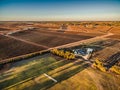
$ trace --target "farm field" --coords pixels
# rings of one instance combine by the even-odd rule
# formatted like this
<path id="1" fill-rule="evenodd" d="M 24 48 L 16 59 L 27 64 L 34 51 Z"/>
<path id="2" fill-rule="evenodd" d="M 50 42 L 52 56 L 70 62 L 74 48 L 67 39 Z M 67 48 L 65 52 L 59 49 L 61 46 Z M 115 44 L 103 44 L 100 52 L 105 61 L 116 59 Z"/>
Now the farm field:
<path id="1" fill-rule="evenodd" d="M 103 47 L 103 49 L 99 51 L 98 51 L 94 54 L 93 58 L 97 58 L 96 57 L 103 61 L 105 61 L 111 56 L 115 54 L 120 51 L 120 41 L 119 40 L 109 39 L 104 41 L 99 41 L 91 44 L 96 45 L 102 47 Z"/>
<path id="2" fill-rule="evenodd" d="M 106 72 L 99 71 L 99 68 L 95 68 L 93 65 L 97 59 L 102 62 L 102 64 L 109 66 L 111 68 L 116 65 L 118 68 L 120 65 L 120 36 L 119 32 L 120 28 L 119 26 L 120 22 L 5 22 L 1 22 L 0 25 L 0 61 L 5 60 L 5 61 L 10 60 L 10 62 L 0 64 L 0 90 L 27 90 L 25 89 L 32 90 L 73 90 L 71 89 L 80 90 L 120 90 L 120 75 L 117 73 L 110 70 L 106 70 Z M 93 49 L 91 56 L 88 60 L 76 56 L 74 60 L 67 60 L 64 58 L 54 55 L 47 50 L 55 47 L 59 49 L 63 48 L 62 49 L 66 48 L 72 50 L 77 49 L 81 49 L 84 47 Z M 67 27 L 67 29 L 63 29 L 61 28 L 64 23 Z M 57 80 L 57 82 L 47 77 L 47 75 Z M 39 54 L 34 53 L 40 51 Z M 19 59 L 12 59 L 16 57 Z"/>
<path id="3" fill-rule="evenodd" d="M 9 69 L 6 71 L 0 74 L 0 89 L 13 90 L 26 90 L 26 89 L 30 90 L 30 89 L 35 90 L 39 90 L 39 89 L 43 90 L 50 89 L 48 90 L 53 90 L 60 89 L 58 90 L 79 89 L 89 89 L 96 90 L 104 88 L 109 90 L 118 89 L 120 85 L 119 81 L 120 79 L 120 77 L 114 77 L 111 75 L 107 73 L 104 73 L 94 69 L 90 68 L 88 63 L 82 60 L 66 60 L 62 58 L 49 54 L 45 56 L 40 58 L 29 61 L 25 60 L 11 64 Z M 44 75 L 45 73 L 57 80 L 57 83 L 56 83 Z"/>
<path id="4" fill-rule="evenodd" d="M 120 35 L 118 34 L 119 35 L 115 34 L 117 35 L 110 36 L 107 38 L 116 39 L 120 39 Z"/>
<path id="5" fill-rule="evenodd" d="M 68 79 L 63 81 L 62 82 L 55 85 L 48 90 L 74 90 L 72 89 L 79 90 L 119 90 L 120 86 L 120 82 L 118 81 L 120 81 L 120 77 L 119 76 L 115 76 L 108 73 L 104 73 L 100 71 L 94 69 L 90 67 L 87 68 L 80 72 Z"/>
<path id="6" fill-rule="evenodd" d="M 54 85 L 55 83 L 50 79 L 44 76 L 44 73 L 46 73 L 54 78 L 59 82 L 70 77 L 71 76 L 88 67 L 88 64 L 82 61 L 75 61 L 65 60 L 61 58 L 54 58 L 54 57 L 49 55 L 43 58 L 31 61 L 23 64 L 23 63 L 18 65 L 18 67 L 16 63 L 15 66 L 15 68 L 12 64 L 13 67 L 7 71 L 3 73 L 0 74 L 0 89 L 8 88 L 9 89 L 17 89 L 21 90 L 26 89 L 43 89 L 48 88 Z"/>
<path id="7" fill-rule="evenodd" d="M 86 32 L 88 33 L 81 32 L 69 31 L 65 31 L 67 32 L 63 32 L 66 33 L 71 34 L 82 35 L 94 37 L 104 35 L 104 33 L 96 33 L 94 32 L 90 33 Z"/>
<path id="8" fill-rule="evenodd" d="M 18 38 L 33 42 L 39 44 L 50 47 L 53 47 L 66 44 L 73 42 L 80 41 L 80 40 L 92 38 L 92 36 L 83 35 L 69 34 L 61 32 L 48 31 L 42 30 L 34 30 L 36 31 L 32 30 L 30 31 L 25 31 L 17 33 L 12 34 L 12 36 L 14 36 Z"/>
<path id="9" fill-rule="evenodd" d="M 0 0 L 0 90 L 120 90 L 120 0 Z"/>
<path id="10" fill-rule="evenodd" d="M 93 37 L 94 36 L 81 35 L 71 34 L 60 32 L 45 30 L 30 30 L 28 31 L 23 31 L 16 33 L 6 36 L 0 35 L 0 52 L 3 52 L 1 53 L 0 54 L 0 60 L 5 59 L 6 59 L 22 55 L 32 53 L 38 51 L 44 50 L 49 48 L 52 47 L 58 46 L 70 43 L 78 41 L 85 39 L 88 39 Z M 10 37 L 11 36 L 13 37 Z"/>
<path id="11" fill-rule="evenodd" d="M 33 45 L 23 42 L 10 38 L 6 37 L 7 36 L 0 35 L 0 60 L 10 58 L 17 56 L 26 54 L 38 51 L 43 50 L 46 48 L 40 47 Z"/>

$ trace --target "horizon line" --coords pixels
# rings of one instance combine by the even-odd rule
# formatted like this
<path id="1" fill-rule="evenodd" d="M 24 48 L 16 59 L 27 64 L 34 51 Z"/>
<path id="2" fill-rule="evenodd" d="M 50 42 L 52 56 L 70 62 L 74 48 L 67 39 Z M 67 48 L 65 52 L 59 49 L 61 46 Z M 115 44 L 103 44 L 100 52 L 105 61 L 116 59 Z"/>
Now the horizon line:
<path id="1" fill-rule="evenodd" d="M 25 22 L 23 21 L 28 22 L 63 22 L 61 21 L 68 22 L 86 22 L 84 21 L 93 22 L 97 21 L 100 22 L 104 22 L 111 21 L 111 22 L 115 21 L 120 22 L 120 20 L 39 20 L 41 21 L 33 20 L 28 21 L 30 20 L 15 20 L 9 21 L 5 20 L 1 21 L 0 19 L 0 22 Z"/>

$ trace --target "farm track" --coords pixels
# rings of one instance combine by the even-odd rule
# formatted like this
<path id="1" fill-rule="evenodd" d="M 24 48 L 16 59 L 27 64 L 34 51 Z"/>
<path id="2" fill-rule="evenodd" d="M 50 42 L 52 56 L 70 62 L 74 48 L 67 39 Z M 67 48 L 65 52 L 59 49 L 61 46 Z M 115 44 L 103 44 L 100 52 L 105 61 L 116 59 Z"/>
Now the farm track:
<path id="1" fill-rule="evenodd" d="M 28 41 L 36 43 L 42 45 L 40 44 L 50 47 L 54 47 L 70 43 L 78 41 L 85 39 L 93 38 L 91 37 L 93 36 L 82 35 L 68 34 L 66 34 L 62 32 L 48 31 L 39 30 L 35 30 L 33 31 L 32 29 L 31 31 L 27 31 L 18 33 L 11 34 L 11 36 L 13 36 L 17 38 L 23 39 Z"/>
<path id="2" fill-rule="evenodd" d="M 66 41 L 71 44 L 71 40 L 73 40 L 73 44 L 75 42 L 76 44 L 77 40 L 78 42 L 83 40 L 78 40 L 80 37 L 82 39 L 83 38 L 88 39 L 89 35 L 87 38 L 86 35 L 80 35 L 66 34 L 59 32 L 54 32 L 56 31 L 52 32 L 54 31 L 48 31 L 41 30 L 37 31 L 25 31 L 25 35 L 22 35 L 22 32 L 21 34 L 17 33 L 18 34 L 13 34 L 13 36 L 20 38 L 22 38 L 32 42 L 32 41 L 39 44 L 40 43 L 44 44 L 46 47 L 49 43 L 49 45 L 50 47 L 54 47 L 58 46 L 59 48 L 60 44 L 57 43 L 60 43 L 62 41 L 56 42 L 56 39 L 54 38 L 55 39 L 53 43 L 50 43 L 49 41 L 47 45 L 47 42 L 46 40 L 50 41 L 49 40 L 47 40 L 51 38 L 51 40 L 53 35 L 54 36 L 60 37 L 58 39 L 58 40 L 61 39 L 65 40 L 63 39 L 68 38 L 69 39 L 70 38 L 72 39 L 68 41 L 70 42 Z M 29 36 L 34 35 L 30 33 L 35 33 L 35 36 L 44 35 L 42 36 L 51 37 L 49 38 L 47 38 L 41 41 L 40 39 L 40 41 L 36 41 L 32 38 L 30 37 L 29 39 L 27 36 Z M 53 45 L 54 42 L 55 43 L 59 45 Z M 107 35 L 102 35 L 105 36 Z M 38 38 L 37 36 L 36 39 Z M 72 38 L 75 37 L 77 38 Z M 26 37 L 24 36 L 26 35 Z M 66 42 L 65 44 L 67 44 Z M 34 40 L 31 40 L 32 39 Z M 52 39 L 51 41 L 52 42 Z"/>
<path id="3" fill-rule="evenodd" d="M 70 37 L 72 41 L 73 38 L 75 36 L 76 37 L 78 37 L 82 39 L 83 38 L 87 39 L 85 40 L 79 40 L 75 39 L 77 40 L 73 39 L 76 40 L 72 42 L 74 43 L 70 42 L 69 43 L 69 44 L 64 43 L 66 44 L 64 45 L 59 46 L 61 45 L 58 44 L 57 46 L 52 45 L 52 47 L 61 47 L 66 46 L 66 45 L 71 46 L 72 45 L 73 46 L 77 45 L 82 42 L 84 43 L 85 42 L 92 41 L 93 40 L 94 41 L 108 37 L 114 34 L 110 33 L 109 33 L 105 35 L 99 36 L 94 37 L 89 39 L 90 38 L 85 38 L 86 37 L 87 36 L 83 36 L 83 37 L 79 35 L 66 34 L 57 32 L 49 31 L 45 31 L 41 30 L 39 31 L 35 31 L 31 33 L 36 33 L 38 35 L 41 34 L 39 35 L 43 34 L 41 35 L 46 35 L 46 38 L 48 34 L 48 36 L 51 36 L 53 35 L 54 37 L 54 35 L 59 37 L 62 39 L 65 37 L 66 38 L 67 35 L 69 39 Z M 49 42 L 47 43 L 50 45 L 51 45 Z M 66 35 L 66 36 L 62 36 L 65 35 Z M 71 36 L 73 36 L 72 38 Z M 37 43 L 36 41 L 35 43 Z M 27 32 L 28 32 L 28 31 L 27 30 Z M 48 33 L 48 32 L 49 32 L 50 33 Z M 38 34 L 38 33 L 39 33 L 40 34 Z M 14 34 L 13 35 L 14 37 Z M 58 34 L 60 35 L 57 35 Z M 15 34 L 15 36 L 16 36 L 16 35 Z M 61 34 L 61 37 L 60 36 Z M 19 39 L 19 36 L 18 37 Z M 88 35 L 88 37 L 89 37 L 89 36 Z M 21 38 L 21 37 L 20 36 L 20 38 Z M 23 37 L 23 39 L 24 39 L 24 38 Z M 49 38 L 48 37 L 48 39 L 49 39 Z M 32 41 L 31 40 L 31 42 L 32 42 Z M 40 42 L 41 42 L 41 41 L 40 40 Z M 45 45 L 46 47 L 46 44 Z M 46 33 L 47 33 L 47 34 L 46 34 Z"/>
<path id="4" fill-rule="evenodd" d="M 23 56 L 30 53 L 36 52 L 47 49 L 39 46 L 37 46 L 33 45 L 22 41 L 7 37 L 3 35 L 0 35 L 0 53 L 1 51 L 0 56 L 0 61 L 6 60 L 10 58 L 21 56 Z"/>
<path id="5" fill-rule="evenodd" d="M 95 37 L 88 39 L 82 40 L 75 42 L 63 45 L 55 47 L 56 48 L 62 48 L 65 47 L 63 48 L 67 47 L 65 48 L 76 46 L 82 44 L 89 43 L 101 40 L 106 40 L 107 38 L 105 37 L 108 37 L 114 34 L 110 33 L 108 33 L 108 34 L 100 36 Z"/>
<path id="6" fill-rule="evenodd" d="M 51 50 L 53 48 L 67 48 L 75 46 L 82 44 L 94 42 L 100 40 L 105 40 L 108 38 L 105 38 L 114 34 L 109 33 L 109 34 L 101 36 L 94 37 L 89 39 L 83 40 L 82 40 L 75 42 L 63 45 L 51 47 L 50 49 L 49 47 L 42 45 L 40 45 L 36 43 L 22 39 L 14 37 L 15 36 L 10 36 L 8 35 L 7 37 L 20 41 L 33 45 L 43 47 L 46 49 Z M 18 55 L 21 56 L 23 55 Z M 13 57 L 14 58 L 17 56 Z M 2 62 L 2 61 L 1 60 L 1 62 Z"/>
<path id="7" fill-rule="evenodd" d="M 32 42 L 18 38 L 17 38 L 13 36 L 7 35 L 7 37 L 15 39 L 23 42 L 37 46 L 42 47 L 48 49 L 50 47 L 43 45 L 42 45 Z"/>

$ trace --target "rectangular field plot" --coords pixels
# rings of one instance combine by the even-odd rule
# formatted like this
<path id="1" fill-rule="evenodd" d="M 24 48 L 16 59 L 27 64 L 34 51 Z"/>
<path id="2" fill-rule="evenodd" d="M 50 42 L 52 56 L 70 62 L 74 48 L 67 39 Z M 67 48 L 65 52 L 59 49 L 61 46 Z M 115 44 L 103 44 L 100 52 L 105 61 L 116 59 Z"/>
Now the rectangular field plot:
<path id="1" fill-rule="evenodd" d="M 116 39 L 120 39 L 120 35 L 113 35 L 111 36 L 107 37 L 109 38 Z"/>
<path id="2" fill-rule="evenodd" d="M 5 36 L 0 35 L 0 60 L 9 58 L 17 56 L 26 54 L 38 51 L 45 49 L 42 47 L 35 46 L 24 42 L 20 41 L 10 38 L 9 38 Z"/>
<path id="3" fill-rule="evenodd" d="M 0 74 L 0 89 L 3 90 L 1 89 L 18 90 L 27 90 L 25 89 L 32 90 L 41 90 L 45 89 L 45 90 L 49 88 L 55 84 L 57 84 L 54 81 L 44 75 L 46 74 L 58 81 L 56 82 L 58 83 L 64 80 L 69 78 L 79 72 L 83 70 L 88 67 L 88 64 L 83 61 L 78 60 L 72 61 L 68 60 L 64 60 L 61 58 L 56 58 L 50 55 L 39 59 L 35 59 L 31 61 L 23 63 L 22 64 L 18 64 L 19 63 L 18 61 L 13 67 L 15 68 L 11 68 L 7 71 L 4 71 L 6 72 Z"/>
<path id="4" fill-rule="evenodd" d="M 25 31 L 13 34 L 12 35 L 12 36 L 16 36 L 15 37 L 23 39 L 28 41 L 35 42 L 35 43 L 50 47 L 53 47 L 66 44 L 78 41 L 85 39 L 93 38 L 91 37 L 93 36 L 81 35 L 71 34 L 60 32 L 51 31 L 43 30 L 34 30 L 36 31 L 33 30 L 31 31 Z"/>

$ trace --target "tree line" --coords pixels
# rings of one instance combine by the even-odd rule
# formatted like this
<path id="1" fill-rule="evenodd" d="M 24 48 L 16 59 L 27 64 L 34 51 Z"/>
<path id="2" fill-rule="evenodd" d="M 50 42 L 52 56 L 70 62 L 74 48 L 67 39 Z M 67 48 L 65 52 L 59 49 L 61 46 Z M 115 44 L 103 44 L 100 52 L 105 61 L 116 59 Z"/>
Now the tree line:
<path id="1" fill-rule="evenodd" d="M 72 53 L 69 51 L 59 50 L 55 48 L 51 50 L 51 54 L 52 53 L 59 56 L 66 58 L 68 60 L 75 59 L 75 57 L 74 53 Z"/>

